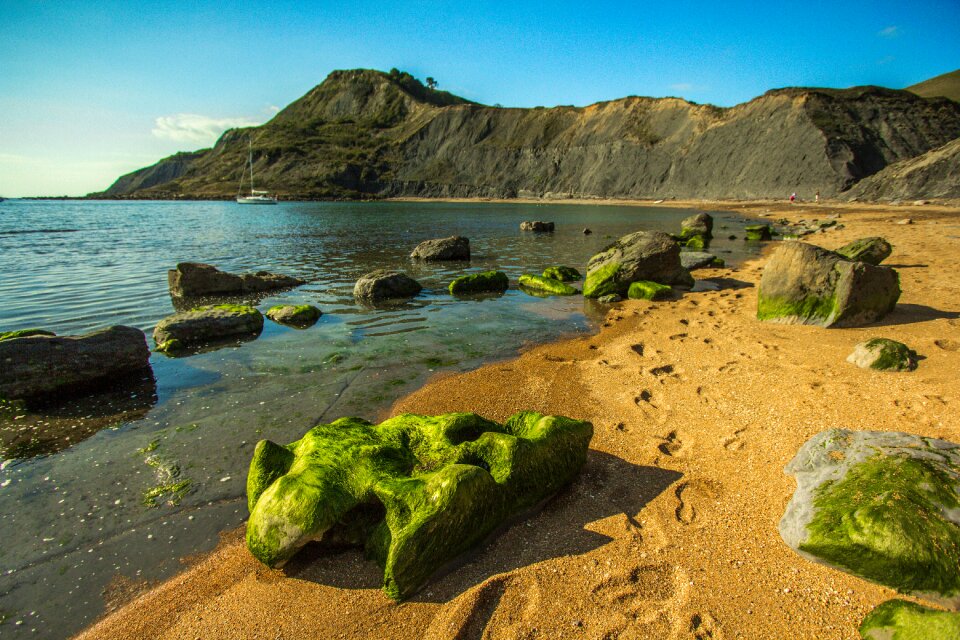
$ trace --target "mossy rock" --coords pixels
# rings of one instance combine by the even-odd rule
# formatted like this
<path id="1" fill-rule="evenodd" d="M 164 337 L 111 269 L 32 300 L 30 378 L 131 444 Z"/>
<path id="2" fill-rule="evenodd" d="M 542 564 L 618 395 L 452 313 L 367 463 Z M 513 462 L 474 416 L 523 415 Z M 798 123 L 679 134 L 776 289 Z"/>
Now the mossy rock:
<path id="1" fill-rule="evenodd" d="M 538 292 L 542 292 L 551 295 L 556 295 L 565 296 L 579 294 L 578 290 L 558 280 L 541 276 L 529 275 L 521 275 L 519 279 L 519 284 L 523 287 Z"/>
<path id="2" fill-rule="evenodd" d="M 292 326 L 299 328 L 304 328 L 314 324 L 322 315 L 322 311 L 313 305 L 306 304 L 302 305 L 276 305 L 268 309 L 265 315 L 276 323 Z"/>
<path id="3" fill-rule="evenodd" d="M 667 299 L 673 297 L 673 291 L 671 287 L 650 281 L 638 281 L 631 284 L 628 291 L 628 298 L 633 299 L 658 300 Z"/>
<path id="4" fill-rule="evenodd" d="M 6 332 L 0 332 L 0 341 L 33 336 L 47 336 L 52 337 L 56 335 L 54 332 L 34 328 L 32 329 L 24 329 Z"/>
<path id="5" fill-rule="evenodd" d="M 493 270 L 470 274 L 457 278 L 449 284 L 448 289 L 451 294 L 463 294 L 487 292 L 502 292 L 507 290 L 509 286 L 509 280 L 504 272 Z"/>
<path id="6" fill-rule="evenodd" d="M 597 302 L 603 304 L 611 304 L 621 302 L 624 298 L 620 295 L 615 293 L 601 296 L 595 299 Z"/>
<path id="7" fill-rule="evenodd" d="M 588 265 L 583 291 L 585 297 L 596 298 L 611 294 L 626 295 L 631 282 L 643 280 L 655 281 L 670 285 L 693 286 L 693 279 L 688 270 L 682 267 L 680 260 L 680 248 L 676 240 L 668 234 L 658 231 L 639 231 L 621 237 L 613 244 L 591 258 Z"/>
<path id="8" fill-rule="evenodd" d="M 772 231 L 770 225 L 750 225 L 744 227 L 745 233 L 746 233 L 745 238 L 748 241 L 764 241 L 772 239 Z"/>
<path id="9" fill-rule="evenodd" d="M 169 316 L 160 321 L 154 329 L 153 336 L 158 351 L 169 353 L 184 349 L 197 347 L 235 336 L 256 336 L 261 332 L 264 324 L 263 315 L 254 307 L 232 304 L 223 304 L 199 307 Z"/>
<path id="10" fill-rule="evenodd" d="M 529 509 L 571 481 L 584 463 L 593 431 L 591 423 L 530 412 L 515 413 L 502 425 L 468 412 L 433 416 L 404 414 L 375 425 L 359 418 L 345 418 L 313 428 L 299 440 L 284 446 L 265 440 L 257 444 L 246 484 L 250 513 L 245 540 L 252 554 L 269 566 L 281 566 L 309 541 L 322 540 L 359 544 L 384 570 L 383 590 L 397 601 L 414 593 L 437 569 L 478 544 L 510 517 Z"/>
<path id="11" fill-rule="evenodd" d="M 849 243 L 834 251 L 848 260 L 863 262 L 873 265 L 878 265 L 892 253 L 893 248 L 883 237 L 870 237 L 859 239 Z"/>
<path id="12" fill-rule="evenodd" d="M 709 214 L 703 213 L 699 213 L 681 220 L 681 228 L 680 239 L 685 239 L 698 236 L 703 241 L 708 241 L 712 238 L 713 220 Z"/>
<path id="13" fill-rule="evenodd" d="M 935 640 L 960 639 L 960 613 L 943 611 L 929 608 L 909 601 L 894 599 L 879 605 L 865 617 L 859 628 L 862 640 Z"/>
<path id="14" fill-rule="evenodd" d="M 583 277 L 582 276 L 579 271 L 574 268 L 565 266 L 554 266 L 546 268 L 542 274 L 544 278 L 549 278 L 563 282 L 571 282 L 579 280 Z"/>
<path id="15" fill-rule="evenodd" d="M 695 251 L 702 251 L 709 246 L 709 240 L 701 235 L 695 235 L 687 237 L 682 243 L 686 248 Z"/>
<path id="16" fill-rule="evenodd" d="M 955 608 L 960 605 L 960 514 L 960 444 L 896 432 L 828 430 L 806 442 L 785 470 L 796 477 L 797 488 L 778 527 L 785 542 L 805 557 L 895 589 Z"/>
<path id="17" fill-rule="evenodd" d="M 860 367 L 883 371 L 893 371 L 898 372 L 915 370 L 917 366 L 917 353 L 904 344 L 899 342 L 884 338 L 874 338 L 860 343 L 856 345 L 853 351 L 846 360 Z"/>

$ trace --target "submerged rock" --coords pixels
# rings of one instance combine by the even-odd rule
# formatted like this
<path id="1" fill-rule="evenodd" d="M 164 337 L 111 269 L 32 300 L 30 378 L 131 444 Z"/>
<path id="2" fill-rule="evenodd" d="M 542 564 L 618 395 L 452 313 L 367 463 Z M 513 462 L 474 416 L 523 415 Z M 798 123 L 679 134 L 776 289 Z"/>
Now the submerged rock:
<path id="1" fill-rule="evenodd" d="M 520 231 L 546 232 L 553 232 L 555 228 L 554 222 L 538 221 L 525 221 L 520 224 Z"/>
<path id="2" fill-rule="evenodd" d="M 935 610 L 909 601 L 894 599 L 883 603 L 870 612 L 864 619 L 859 628 L 862 640 L 893 640 L 960 639 L 960 613 Z"/>
<path id="3" fill-rule="evenodd" d="M 470 246 L 468 238 L 460 236 L 452 236 L 447 238 L 426 240 L 420 243 L 409 256 L 413 259 L 427 261 L 470 261 Z"/>
<path id="4" fill-rule="evenodd" d="M 716 262 L 720 259 L 713 254 L 705 252 L 696 251 L 680 252 L 680 261 L 682 266 L 688 270 L 693 270 L 711 266 L 715 266 Z"/>
<path id="5" fill-rule="evenodd" d="M 519 283 L 521 287 L 547 293 L 553 295 L 574 295 L 580 293 L 577 289 L 553 278 L 531 275 L 521 275 L 519 278 Z"/>
<path id="6" fill-rule="evenodd" d="M 878 265 L 889 256 L 892 252 L 893 247 L 883 238 L 879 237 L 869 237 L 856 240 L 834 251 L 848 260 L 862 262 L 873 265 Z"/>
<path id="7" fill-rule="evenodd" d="M 648 281 L 638 281 L 631 283 L 628 292 L 628 298 L 633 299 L 660 300 L 670 298 L 674 295 L 671 287 L 654 282 Z"/>
<path id="8" fill-rule="evenodd" d="M 267 310 L 265 316 L 277 323 L 301 328 L 305 328 L 315 323 L 322 315 L 322 311 L 313 305 L 305 304 L 303 305 L 276 305 Z"/>
<path id="9" fill-rule="evenodd" d="M 126 380 L 130 373 L 148 369 L 150 353 L 143 332 L 138 329 L 124 326 L 113 326 L 83 335 L 58 337 L 48 332 L 10 337 L 0 341 L 0 399 L 13 400 L 29 400 L 48 396 L 108 388 Z"/>
<path id="10" fill-rule="evenodd" d="M 221 296 L 239 295 L 293 287 L 305 284 L 303 280 L 294 277 L 262 271 L 250 274 L 237 275 L 222 271 L 211 265 L 200 263 L 185 262 L 177 264 L 176 269 L 168 270 L 168 283 L 170 294 L 176 297 Z"/>
<path id="11" fill-rule="evenodd" d="M 759 286 L 757 319 L 786 323 L 811 324 L 827 327 L 853 327 L 877 321 L 893 310 L 900 294 L 898 273 L 890 268 L 847 261 L 837 254 L 812 245 L 800 242 L 791 242 L 780 245 L 765 265 Z"/>
<path id="12" fill-rule="evenodd" d="M 745 239 L 749 241 L 764 241 L 772 239 L 772 231 L 770 225 L 750 225 L 744 227 L 745 233 Z"/>
<path id="13" fill-rule="evenodd" d="M 377 301 L 391 299 L 407 298 L 415 296 L 422 290 L 422 285 L 415 280 L 400 272 L 382 269 L 365 274 L 355 283 L 354 296 L 359 299 L 367 301 Z"/>
<path id="14" fill-rule="evenodd" d="M 552 266 L 544 270 L 543 277 L 561 281 L 562 282 L 569 282 L 576 281 L 582 278 L 582 276 L 579 271 L 574 268 L 565 266 Z"/>
<path id="15" fill-rule="evenodd" d="M 199 307 L 190 311 L 173 314 L 162 320 L 154 327 L 153 338 L 158 352 L 173 353 L 186 349 L 203 346 L 209 343 L 237 336 L 258 335 L 262 330 L 264 322 L 263 316 L 255 307 L 225 304 Z"/>
<path id="16" fill-rule="evenodd" d="M 608 294 L 596 298 L 596 302 L 604 304 L 611 304 L 615 303 L 620 302 L 624 299 L 622 295 L 616 294 Z"/>
<path id="17" fill-rule="evenodd" d="M 593 432 L 591 423 L 521 411 L 501 425 L 471 413 L 454 413 L 434 417 L 404 414 L 375 425 L 359 418 L 344 418 L 312 428 L 299 440 L 283 447 L 265 439 L 256 445 L 247 480 L 247 496 L 250 513 L 246 534 L 247 547 L 263 564 L 280 567 L 308 542 L 327 539 L 361 545 L 384 570 L 383 589 L 392 599 L 404 599 L 416 591 L 437 569 L 479 543 L 507 519 L 535 505 L 571 481 L 582 467 Z"/>
<path id="18" fill-rule="evenodd" d="M 805 443 L 784 470 L 796 477 L 797 488 L 778 527 L 784 541 L 804 557 L 916 596 L 924 597 L 953 608 L 960 606 L 960 486 L 960 444 L 898 432 L 860 432 L 835 429 L 818 434 Z"/>
<path id="19" fill-rule="evenodd" d="M 509 286 L 509 282 L 508 278 L 504 272 L 493 270 L 470 274 L 460 277 L 454 280 L 449 284 L 448 289 L 451 294 L 460 294 L 490 292 L 502 292 L 507 290 Z"/>
<path id="20" fill-rule="evenodd" d="M 693 279 L 680 262 L 680 248 L 676 241 L 667 234 L 659 231 L 639 231 L 622 237 L 605 250 L 593 256 L 589 261 L 584 289 L 584 296 L 597 298 L 612 293 L 626 296 L 630 283 L 645 280 L 671 285 L 693 286 Z"/>
<path id="21" fill-rule="evenodd" d="M 868 368 L 885 371 L 913 371 L 917 366 L 917 354 L 903 343 L 883 338 L 875 338 L 860 343 L 856 345 L 853 352 L 848 356 L 847 361 L 863 368 Z"/>

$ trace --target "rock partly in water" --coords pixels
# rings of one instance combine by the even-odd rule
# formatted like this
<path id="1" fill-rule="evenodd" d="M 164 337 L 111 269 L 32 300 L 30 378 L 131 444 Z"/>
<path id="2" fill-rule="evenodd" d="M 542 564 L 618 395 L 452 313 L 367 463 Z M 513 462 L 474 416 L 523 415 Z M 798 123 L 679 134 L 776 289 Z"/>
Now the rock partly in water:
<path id="1" fill-rule="evenodd" d="M 704 238 L 705 237 L 697 235 L 688 238 L 680 240 L 680 242 L 683 246 L 692 251 L 702 251 L 709 247 L 709 240 Z"/>
<path id="2" fill-rule="evenodd" d="M 935 640 L 960 639 L 960 613 L 943 611 L 929 608 L 906 600 L 894 599 L 883 603 L 870 612 L 864 619 L 859 628 L 859 632 L 863 640 Z"/>
<path id="3" fill-rule="evenodd" d="M 78 336 L 57 336 L 42 334 L 14 337 L 0 341 L 0 400 L 30 400 L 108 388 L 127 379 L 130 373 L 148 369 L 150 355 L 145 336 L 139 329 L 123 326 L 114 326 Z"/>
<path id="4" fill-rule="evenodd" d="M 804 444 L 784 470 L 796 478 L 797 488 L 778 527 L 786 544 L 808 558 L 906 593 L 926 598 L 955 609 L 960 605 L 960 488 L 960 444 L 898 432 L 852 431 L 835 429 L 819 433 Z"/>
<path id="5" fill-rule="evenodd" d="M 667 299 L 673 297 L 673 291 L 671 287 L 650 281 L 637 281 L 630 284 L 627 297 L 631 299 L 660 300 Z"/>
<path id="6" fill-rule="evenodd" d="M 300 286 L 304 281 L 294 277 L 262 271 L 250 274 L 237 275 L 221 271 L 214 266 L 206 264 L 185 262 L 177 265 L 176 269 L 168 270 L 168 283 L 170 295 L 177 297 L 219 296 L 233 296 Z"/>
<path id="7" fill-rule="evenodd" d="M 557 279 L 533 275 L 521 275 L 519 279 L 519 286 L 536 291 L 547 293 L 551 295 L 559 295 L 563 296 L 579 294 L 578 290 Z"/>
<path id="8" fill-rule="evenodd" d="M 190 311 L 177 313 L 161 320 L 154 329 L 153 336 L 157 351 L 171 354 L 185 349 L 196 348 L 237 336 L 256 336 L 261 332 L 264 324 L 263 315 L 252 306 L 224 304 L 199 307 Z"/>
<path id="9" fill-rule="evenodd" d="M 566 266 L 552 266 L 544 270 L 543 277 L 561 281 L 562 282 L 570 282 L 579 280 L 583 277 L 578 270 L 574 268 Z"/>
<path id="10" fill-rule="evenodd" d="M 584 286 L 584 296 L 597 298 L 614 293 L 626 296 L 630 283 L 645 280 L 670 285 L 693 286 L 693 279 L 680 262 L 680 248 L 676 241 L 667 234 L 659 231 L 639 231 L 622 237 L 609 247 L 591 258 L 588 264 L 586 280 Z"/>
<path id="11" fill-rule="evenodd" d="M 720 259 L 713 254 L 705 252 L 691 251 L 680 253 L 680 260 L 683 267 L 688 270 L 693 270 L 716 265 L 716 261 Z"/>
<path id="12" fill-rule="evenodd" d="M 770 225 L 750 225 L 744 227 L 745 233 L 745 239 L 748 241 L 764 241 L 772 239 L 772 231 Z"/>
<path id="13" fill-rule="evenodd" d="M 33 328 L 31 329 L 24 329 L 5 332 L 0 332 L 0 341 L 2 341 L 16 338 L 36 336 L 46 336 L 51 337 L 57 335 L 53 332 L 40 329 Z"/>
<path id="14" fill-rule="evenodd" d="M 610 304 L 620 302 L 624 299 L 622 295 L 616 294 L 609 294 L 601 296 L 595 299 L 599 303 L 606 304 Z"/>
<path id="15" fill-rule="evenodd" d="M 415 296 L 422 290 L 422 286 L 415 280 L 400 272 L 388 270 L 376 270 L 361 277 L 355 284 L 354 293 L 355 298 L 365 301 L 377 301 L 393 299 L 409 298 Z"/>
<path id="16" fill-rule="evenodd" d="M 852 353 L 848 356 L 847 361 L 860 367 L 884 371 L 911 371 L 917 368 L 917 353 L 904 344 L 893 340 L 882 338 L 874 338 L 857 344 Z"/>
<path id="17" fill-rule="evenodd" d="M 589 235 L 593 233 L 592 232 L 589 228 L 584 228 L 583 230 L 583 234 L 585 235 Z"/>
<path id="18" fill-rule="evenodd" d="M 437 569 L 479 543 L 507 519 L 541 502 L 573 479 L 584 463 L 593 431 L 591 423 L 521 411 L 501 425 L 470 413 L 454 413 L 434 417 L 404 414 L 375 425 L 358 418 L 346 418 L 314 427 L 300 440 L 284 446 L 265 440 L 256 445 L 247 480 L 249 519 L 245 538 L 250 552 L 268 566 L 281 566 L 309 541 L 324 540 L 359 544 L 384 568 L 383 589 L 392 599 L 404 599 L 416 591 Z"/>
<path id="19" fill-rule="evenodd" d="M 878 265 L 892 253 L 892 247 L 883 237 L 869 237 L 856 240 L 834 251 L 848 260 L 858 262 L 862 262 L 873 265 Z"/>
<path id="20" fill-rule="evenodd" d="M 706 213 L 699 213 L 681 220 L 681 230 L 680 237 L 684 239 L 698 236 L 706 240 L 712 239 L 713 217 Z"/>
<path id="21" fill-rule="evenodd" d="M 302 305 L 277 305 L 268 309 L 265 315 L 276 323 L 292 326 L 298 328 L 305 328 L 316 323 L 318 319 L 322 316 L 322 311 L 315 306 L 307 304 Z"/>
<path id="22" fill-rule="evenodd" d="M 555 230 L 555 226 L 554 222 L 540 221 L 525 221 L 520 224 L 520 231 L 547 232 L 552 232 Z"/>
<path id="23" fill-rule="evenodd" d="M 822 326 L 853 327 L 877 321 L 893 310 L 900 295 L 899 279 L 896 270 L 885 267 L 847 261 L 837 254 L 800 241 L 780 245 L 765 265 L 759 286 L 757 319 L 786 323 L 811 324 Z"/>
<path id="24" fill-rule="evenodd" d="M 470 261 L 470 246 L 468 238 L 460 236 L 452 236 L 447 238 L 426 240 L 420 243 L 409 256 L 413 259 L 427 261 Z"/>
<path id="25" fill-rule="evenodd" d="M 489 292 L 502 292 L 507 290 L 509 286 L 509 282 L 508 278 L 504 272 L 493 270 L 470 274 L 457 278 L 449 284 L 448 289 L 451 294 L 463 294 Z"/>

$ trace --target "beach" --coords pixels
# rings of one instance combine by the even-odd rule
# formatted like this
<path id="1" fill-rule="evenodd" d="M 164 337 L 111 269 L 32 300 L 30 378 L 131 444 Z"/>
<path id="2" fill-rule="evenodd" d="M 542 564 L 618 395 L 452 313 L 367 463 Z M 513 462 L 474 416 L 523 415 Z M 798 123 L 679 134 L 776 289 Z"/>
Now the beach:
<path id="1" fill-rule="evenodd" d="M 899 431 L 960 442 L 960 421 L 955 414 L 960 392 L 960 208 L 940 206 L 827 205 L 770 203 L 662 203 L 735 211 L 739 214 L 794 221 L 835 215 L 842 226 L 802 239 L 831 250 L 860 237 L 883 236 L 895 247 L 885 263 L 899 271 L 902 294 L 896 309 L 879 323 L 850 330 L 757 322 L 757 287 L 767 255 L 736 268 L 698 270 L 694 277 L 715 283 L 717 289 L 688 292 L 666 302 L 626 301 L 611 306 L 599 333 L 533 348 L 514 359 L 489 364 L 471 372 L 438 375 L 377 418 L 408 412 L 427 414 L 469 410 L 500 422 L 521 409 L 591 421 L 595 430 L 587 462 L 578 479 L 537 512 L 516 521 L 459 565 L 433 580 L 409 600 L 396 605 L 379 590 L 380 570 L 357 549 L 330 551 L 307 548 L 281 571 L 264 568 L 245 550 L 242 528 L 225 535 L 220 547 L 161 585 L 118 585 L 112 611 L 81 638 L 854 638 L 864 614 L 895 595 L 894 591 L 801 558 L 780 539 L 776 526 L 796 485 L 782 470 L 807 439 L 828 428 Z M 903 341 L 923 357 L 916 372 L 894 374 L 861 369 L 845 361 L 856 343 L 877 336 Z"/>

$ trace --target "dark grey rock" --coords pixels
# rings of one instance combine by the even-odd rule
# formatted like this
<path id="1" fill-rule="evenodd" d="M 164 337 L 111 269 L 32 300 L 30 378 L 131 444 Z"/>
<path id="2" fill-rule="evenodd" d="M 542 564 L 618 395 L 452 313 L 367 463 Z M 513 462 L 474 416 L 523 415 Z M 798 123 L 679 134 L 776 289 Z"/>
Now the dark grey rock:
<path id="1" fill-rule="evenodd" d="M 858 261 L 873 265 L 878 265 L 892 253 L 893 247 L 883 237 L 870 237 L 859 239 L 851 242 L 834 251 L 850 261 Z"/>
<path id="2" fill-rule="evenodd" d="M 168 270 L 168 283 L 170 294 L 176 297 L 220 296 L 231 296 L 300 286 L 304 281 L 294 277 L 261 271 L 251 274 L 237 275 L 222 271 L 209 264 L 184 262 L 177 265 L 176 269 Z"/>
<path id="3" fill-rule="evenodd" d="M 255 308 L 242 305 L 212 305 L 197 308 L 193 310 L 174 314 L 160 321 L 154 329 L 153 336 L 157 351 L 172 353 L 183 349 L 201 346 L 235 336 L 245 336 L 258 335 L 264 326 L 263 315 Z"/>
<path id="4" fill-rule="evenodd" d="M 688 270 L 693 270 L 709 266 L 717 260 L 717 256 L 713 254 L 705 252 L 688 251 L 680 253 L 680 258 L 681 266 Z"/>
<path id="5" fill-rule="evenodd" d="M 713 221 L 712 216 L 706 213 L 698 213 L 681 221 L 681 229 L 680 238 L 688 238 L 692 236 L 700 236 L 707 240 L 712 238 Z"/>
<path id="6" fill-rule="evenodd" d="M 410 257 L 414 259 L 428 261 L 443 261 L 470 260 L 470 247 L 468 238 L 460 236 L 454 236 L 446 238 L 426 240 L 422 242 L 415 248 Z"/>
<path id="7" fill-rule="evenodd" d="M 552 232 L 555 230 L 555 226 L 554 222 L 538 221 L 525 221 L 520 224 L 520 231 L 547 232 Z"/>
<path id="8" fill-rule="evenodd" d="M 415 296 L 422 290 L 422 286 L 415 280 L 400 272 L 388 270 L 377 270 L 361 277 L 355 285 L 354 296 L 362 301 L 375 301 L 391 299 L 407 298 Z"/>
<path id="9" fill-rule="evenodd" d="M 586 278 L 583 291 L 584 296 L 594 298 L 613 293 L 625 296 L 632 282 L 643 280 L 669 285 L 693 286 L 693 279 L 680 262 L 680 246 L 670 235 L 659 231 L 639 231 L 622 237 L 605 250 L 593 256 L 588 263 Z"/>

